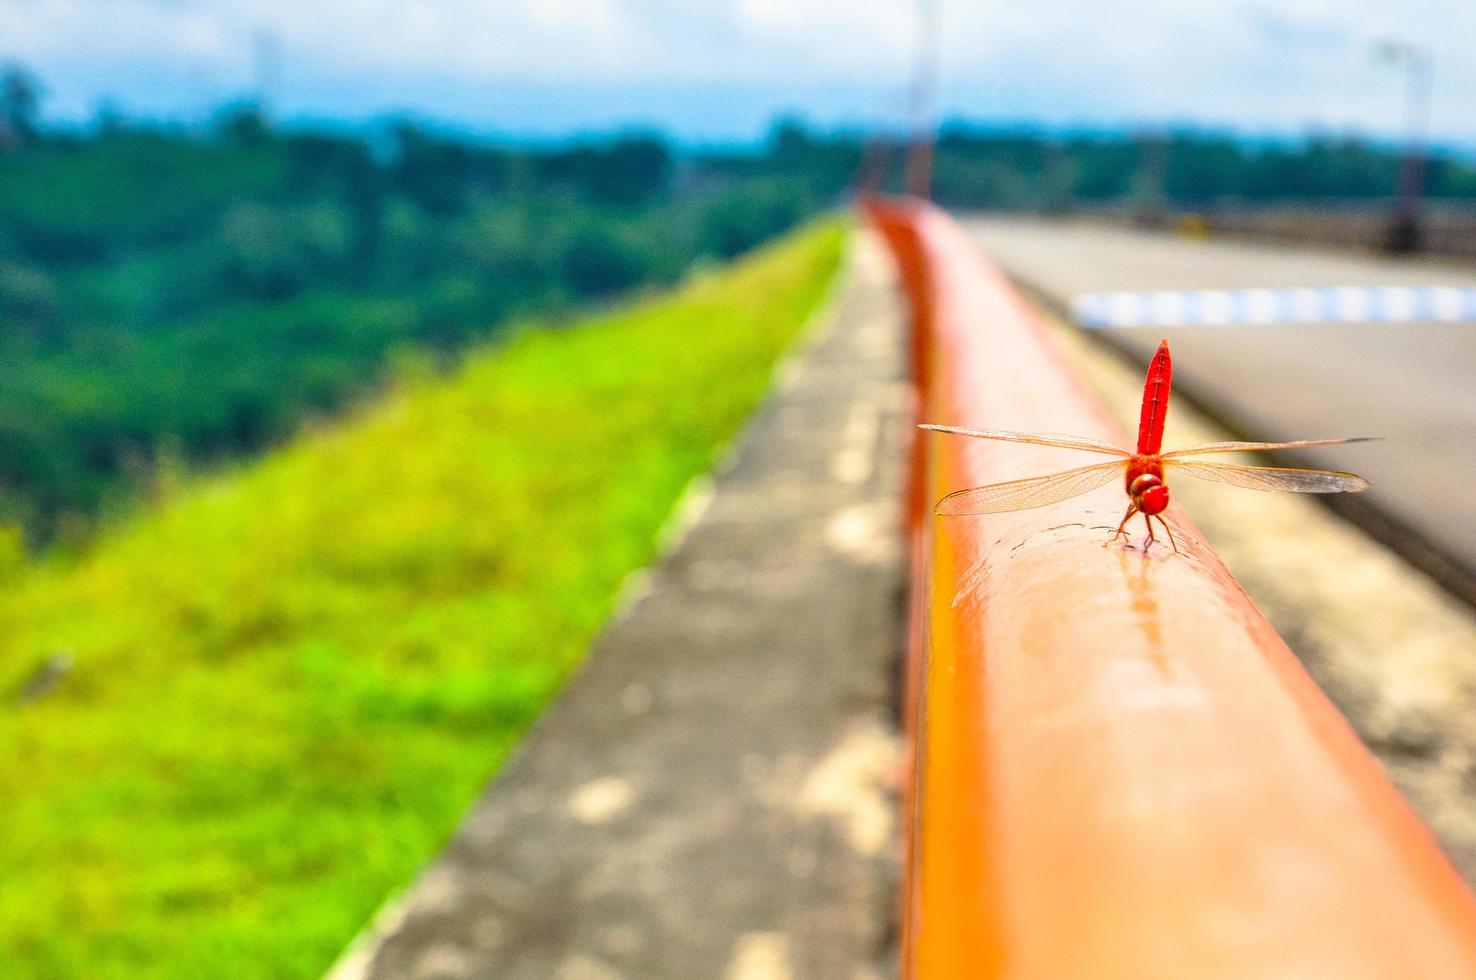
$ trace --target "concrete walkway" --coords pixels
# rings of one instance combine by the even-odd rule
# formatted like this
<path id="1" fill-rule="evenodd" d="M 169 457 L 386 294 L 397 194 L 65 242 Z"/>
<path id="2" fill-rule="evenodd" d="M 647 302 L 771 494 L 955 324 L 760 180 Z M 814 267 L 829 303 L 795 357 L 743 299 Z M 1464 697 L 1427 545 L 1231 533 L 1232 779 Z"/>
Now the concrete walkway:
<path id="1" fill-rule="evenodd" d="M 874 240 L 859 235 L 837 303 L 780 373 L 779 384 L 707 491 L 689 501 L 689 528 L 604 635 L 589 659 L 476 805 L 442 857 L 335 970 L 336 978 L 499 978 L 503 980 L 878 978 L 893 975 L 896 860 L 894 674 L 902 643 L 902 569 L 897 531 L 904 429 L 900 315 L 889 287 L 887 260 Z"/>

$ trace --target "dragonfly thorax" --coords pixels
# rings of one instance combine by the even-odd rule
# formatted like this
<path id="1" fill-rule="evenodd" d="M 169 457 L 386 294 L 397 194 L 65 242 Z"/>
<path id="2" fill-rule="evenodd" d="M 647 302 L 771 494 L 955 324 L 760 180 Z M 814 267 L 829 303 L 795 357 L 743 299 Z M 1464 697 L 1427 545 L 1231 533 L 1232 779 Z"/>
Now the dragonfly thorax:
<path id="1" fill-rule="evenodd" d="M 1139 510 L 1149 515 L 1156 515 L 1166 509 L 1169 503 L 1169 490 L 1158 475 L 1151 473 L 1143 473 L 1134 477 L 1128 486 L 1128 491 Z"/>

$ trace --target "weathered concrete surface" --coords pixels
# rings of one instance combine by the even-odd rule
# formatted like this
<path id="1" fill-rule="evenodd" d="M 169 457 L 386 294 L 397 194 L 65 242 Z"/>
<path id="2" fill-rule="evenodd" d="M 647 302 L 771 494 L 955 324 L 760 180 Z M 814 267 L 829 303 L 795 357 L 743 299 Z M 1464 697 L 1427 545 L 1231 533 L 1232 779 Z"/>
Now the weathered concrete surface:
<path id="1" fill-rule="evenodd" d="M 894 669 L 900 653 L 903 573 L 897 532 L 904 425 L 900 320 L 879 246 L 862 235 L 833 315 L 780 373 L 779 384 L 714 482 L 700 516 L 597 645 L 581 674 L 574 679 L 478 803 L 443 856 L 380 925 L 381 933 L 347 956 L 334 977 L 533 980 L 861 978 L 890 976 L 894 970 L 895 800 Z"/>

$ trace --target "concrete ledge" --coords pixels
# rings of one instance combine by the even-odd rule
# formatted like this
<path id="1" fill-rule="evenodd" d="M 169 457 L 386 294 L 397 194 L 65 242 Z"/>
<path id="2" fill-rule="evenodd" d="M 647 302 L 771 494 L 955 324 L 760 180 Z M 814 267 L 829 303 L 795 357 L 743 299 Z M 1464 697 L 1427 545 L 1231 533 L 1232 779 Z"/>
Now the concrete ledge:
<path id="1" fill-rule="evenodd" d="M 895 808 L 892 790 L 897 757 L 892 684 L 900 650 L 902 575 L 898 530 L 904 407 L 900 327 L 881 249 L 864 234 L 854 250 L 836 304 L 781 371 L 778 385 L 709 489 L 689 500 L 687 528 L 603 636 L 587 662 L 476 805 L 445 853 L 335 970 L 335 979 L 500 977 L 506 980 L 880 978 L 894 973 Z"/>

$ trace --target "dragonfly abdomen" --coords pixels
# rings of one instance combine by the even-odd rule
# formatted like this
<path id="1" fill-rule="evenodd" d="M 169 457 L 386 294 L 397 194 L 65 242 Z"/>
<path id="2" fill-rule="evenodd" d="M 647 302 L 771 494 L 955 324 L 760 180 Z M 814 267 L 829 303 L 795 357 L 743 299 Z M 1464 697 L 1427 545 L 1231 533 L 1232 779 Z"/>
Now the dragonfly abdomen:
<path id="1" fill-rule="evenodd" d="M 1171 389 L 1172 364 L 1167 340 L 1163 340 L 1157 349 L 1150 364 L 1146 380 L 1141 411 L 1137 450 L 1141 455 L 1154 455 L 1161 452 L 1167 406 Z"/>

